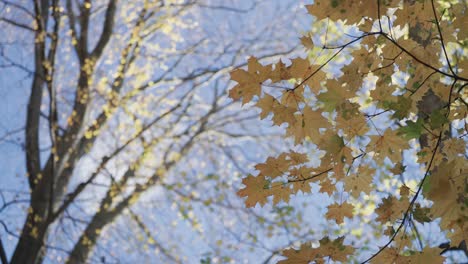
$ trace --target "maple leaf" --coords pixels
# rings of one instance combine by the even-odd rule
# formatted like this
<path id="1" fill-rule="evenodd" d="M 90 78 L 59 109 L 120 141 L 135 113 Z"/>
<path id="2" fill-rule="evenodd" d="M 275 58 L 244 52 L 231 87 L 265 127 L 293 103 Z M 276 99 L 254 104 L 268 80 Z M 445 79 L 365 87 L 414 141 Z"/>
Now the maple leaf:
<path id="1" fill-rule="evenodd" d="M 305 48 L 310 49 L 314 48 L 314 45 L 312 40 L 311 37 L 307 36 L 302 36 L 300 39 L 301 43 Z"/>
<path id="2" fill-rule="evenodd" d="M 365 48 L 365 46 L 361 46 L 361 48 L 359 49 L 354 50 L 351 54 L 356 62 L 358 72 L 362 73 L 366 73 L 371 71 L 374 69 L 379 67 L 378 65 L 382 63 L 381 57 L 377 55 L 377 51 L 374 49 L 370 50 Z"/>
<path id="3" fill-rule="evenodd" d="M 356 115 L 352 116 L 348 119 L 347 119 L 341 115 L 339 115 L 336 119 L 336 128 L 338 129 L 342 129 L 347 139 L 351 139 L 355 137 L 356 136 L 360 136 L 366 134 L 369 130 L 369 126 L 368 126 L 366 118 L 362 115 Z"/>
<path id="4" fill-rule="evenodd" d="M 395 100 L 392 95 L 396 89 L 396 86 L 390 85 L 386 85 L 381 88 L 379 87 L 381 86 L 376 86 L 376 88 L 372 90 L 371 89 L 370 95 L 372 98 L 380 102 L 379 105 L 383 107 L 383 102 L 385 101 L 390 102 L 390 100 Z"/>
<path id="5" fill-rule="evenodd" d="M 327 219 L 333 219 L 335 220 L 337 224 L 339 224 L 343 223 L 344 216 L 345 217 L 352 218 L 353 216 L 353 212 L 354 206 L 346 202 L 345 202 L 341 204 L 339 204 L 335 203 L 327 207 L 328 209 L 326 216 Z"/>
<path id="6" fill-rule="evenodd" d="M 377 3 L 374 1 L 346 0 L 348 1 L 340 0 L 316 0 L 313 5 L 307 5 L 306 7 L 309 13 L 317 17 L 317 19 L 323 19 L 328 17 L 333 20 L 344 20 L 346 19 L 349 24 L 353 24 L 359 22 L 363 16 L 367 17 L 376 18 L 378 13 L 377 10 Z"/>
<path id="7" fill-rule="evenodd" d="M 255 106 L 261 109 L 262 111 L 260 114 L 260 118 L 263 119 L 269 115 L 273 110 L 276 107 L 281 104 L 274 98 L 274 97 L 267 93 L 265 93 L 264 96 L 259 99 Z"/>
<path id="8" fill-rule="evenodd" d="M 271 195 L 270 187 L 270 183 L 264 177 L 260 175 L 256 177 L 252 175 L 250 175 L 241 181 L 246 187 L 238 191 L 237 195 L 241 197 L 248 197 L 245 201 L 246 207 L 254 207 L 258 203 L 263 206 L 267 201 L 267 197 Z"/>
<path id="9" fill-rule="evenodd" d="M 327 88 L 328 90 L 317 95 L 317 99 L 324 104 L 324 105 L 323 109 L 327 112 L 331 112 L 335 110 L 339 105 L 346 102 L 348 98 L 349 98 L 353 95 L 343 87 L 341 87 L 341 82 L 340 84 L 335 80 L 329 80 L 327 83 Z"/>
<path id="10" fill-rule="evenodd" d="M 229 92 L 229 95 L 232 99 L 237 100 L 243 97 L 242 102 L 244 104 L 250 102 L 254 96 L 261 96 L 261 86 L 264 81 L 268 79 L 271 72 L 271 66 L 265 66 L 261 65 L 255 57 L 250 57 L 248 61 L 248 70 L 238 69 L 232 71 L 230 75 L 232 80 L 236 81 L 238 84 L 233 87 Z"/>
<path id="11" fill-rule="evenodd" d="M 286 257 L 287 257 L 287 259 L 279 261 L 278 264 L 308 264 L 320 256 L 319 250 L 315 248 L 312 248 L 310 244 L 302 244 L 299 250 L 292 249 L 284 250 L 282 251 L 282 255 Z"/>
<path id="12" fill-rule="evenodd" d="M 395 263 L 399 256 L 398 250 L 392 247 L 387 247 L 375 257 L 372 259 L 371 263 L 375 264 L 386 263 Z"/>
<path id="13" fill-rule="evenodd" d="M 330 179 L 326 178 L 320 182 L 320 189 L 319 191 L 323 193 L 328 193 L 326 194 L 331 195 L 335 190 L 336 189 L 334 184 L 332 183 Z"/>
<path id="14" fill-rule="evenodd" d="M 399 188 L 399 192 L 401 196 L 408 196 L 410 192 L 410 188 L 405 185 L 403 185 Z"/>
<path id="15" fill-rule="evenodd" d="M 303 97 L 304 90 L 304 86 L 301 86 L 294 89 L 286 89 L 283 93 L 281 100 L 282 104 L 288 107 L 294 108 L 298 108 L 300 103 L 304 102 L 304 95 Z"/>
<path id="16" fill-rule="evenodd" d="M 296 165 L 297 165 L 305 163 L 309 161 L 309 159 L 306 153 L 300 153 L 293 151 L 291 151 L 288 155 L 295 166 Z"/>
<path id="17" fill-rule="evenodd" d="M 320 65 L 314 65 L 310 64 L 309 59 L 296 58 L 291 60 L 291 64 L 288 68 L 290 73 L 292 77 L 300 81 L 302 88 L 304 88 L 303 85 L 307 85 L 311 91 L 317 93 L 321 88 L 320 83 L 326 76 L 324 72 L 319 69 Z"/>
<path id="18" fill-rule="evenodd" d="M 465 154 L 465 152 L 466 144 L 464 140 L 459 138 L 452 138 L 443 142 L 442 151 L 443 154 L 447 160 L 447 161 L 451 161 Z"/>
<path id="19" fill-rule="evenodd" d="M 409 147 L 408 142 L 400 137 L 398 135 L 396 130 L 387 129 L 382 136 L 378 135 L 370 136 L 371 140 L 367 146 L 375 152 L 375 156 L 380 158 L 381 160 L 387 156 L 391 161 L 396 162 L 401 161 L 401 152 Z"/>
<path id="20" fill-rule="evenodd" d="M 281 60 L 279 62 L 274 65 L 274 70 L 272 71 L 270 79 L 274 83 L 284 80 L 288 80 L 292 78 L 290 71 Z"/>
<path id="21" fill-rule="evenodd" d="M 318 242 L 320 242 L 320 246 L 321 254 L 324 256 L 330 257 L 331 260 L 338 261 L 344 261 L 348 260 L 348 256 L 353 254 L 355 250 L 353 247 L 345 245 L 343 243 L 345 237 L 339 237 L 335 240 L 331 240 L 327 237 L 325 237 Z"/>
<path id="22" fill-rule="evenodd" d="M 468 220 L 467 206 L 466 202 L 468 199 L 466 191 L 468 187 L 468 166 L 465 158 L 459 157 L 449 162 L 442 162 L 430 176 L 428 182 L 423 190 L 428 199 L 432 200 L 434 203 L 431 208 L 431 212 L 434 218 L 442 217 L 441 226 L 444 229 L 457 229 L 459 234 L 467 234 L 468 228 L 467 224 Z M 461 242 L 460 237 L 452 240 L 453 244 Z"/>
<path id="23" fill-rule="evenodd" d="M 384 108 L 393 110 L 395 111 L 393 115 L 392 116 L 393 118 L 402 119 L 408 116 L 409 113 L 412 105 L 412 99 L 408 97 L 402 96 L 398 96 L 396 101 L 384 101 L 383 104 Z"/>
<path id="24" fill-rule="evenodd" d="M 297 193 L 298 191 L 302 191 L 304 193 L 310 193 L 311 191 L 310 183 L 307 181 L 301 181 L 299 182 L 293 182 L 293 193 Z"/>
<path id="25" fill-rule="evenodd" d="M 423 118 L 427 118 L 431 116 L 434 112 L 439 111 L 445 106 L 446 102 L 443 101 L 438 95 L 434 94 L 433 89 L 429 89 L 422 98 L 422 100 L 418 102 L 417 107 L 419 111 L 417 114 Z"/>
<path id="26" fill-rule="evenodd" d="M 381 204 L 379 206 L 375 211 L 378 216 L 376 220 L 385 223 L 389 221 L 392 222 L 396 221 L 397 219 L 401 219 L 408 208 L 409 204 L 408 198 L 403 197 L 399 200 L 392 196 L 390 196 L 383 199 Z"/>
<path id="27" fill-rule="evenodd" d="M 322 149 L 326 151 L 325 155 L 321 158 L 324 164 L 331 164 L 335 165 L 334 169 L 335 175 L 339 180 L 343 175 L 343 164 L 349 164 L 352 162 L 353 158 L 351 153 L 351 149 L 344 144 L 343 137 L 338 135 L 333 132 L 329 132 L 331 133 L 326 134 L 322 140 L 320 144 Z"/>
<path id="28" fill-rule="evenodd" d="M 261 163 L 256 165 L 255 168 L 260 171 L 260 174 L 271 177 L 271 178 L 275 178 L 284 174 L 288 169 L 290 165 L 289 159 L 288 161 L 287 158 L 287 154 L 285 153 L 280 154 L 277 158 L 269 157 L 266 161 L 265 163 Z"/>
<path id="29" fill-rule="evenodd" d="M 382 251 L 379 255 L 372 259 L 371 263 L 375 263 L 377 264 L 384 263 L 407 264 L 415 264 L 438 263 L 444 263 L 445 257 L 440 255 L 440 249 L 436 248 L 431 248 L 427 247 L 423 248 L 423 251 L 419 252 L 411 252 L 403 255 L 398 252 L 400 251 L 393 247 L 388 247 Z"/>
<path id="30" fill-rule="evenodd" d="M 276 182 L 276 183 L 272 185 L 272 189 L 275 190 L 275 191 L 270 194 L 273 195 L 273 205 L 275 205 L 279 203 L 281 201 L 288 203 L 293 190 L 289 187 L 291 187 L 291 185 L 282 183 L 283 182 Z"/>
<path id="31" fill-rule="evenodd" d="M 430 222 L 432 221 L 430 215 L 431 215 L 430 208 L 421 207 L 421 206 L 418 202 L 414 208 L 413 212 L 412 213 L 415 220 L 421 223 Z"/>
<path id="32" fill-rule="evenodd" d="M 302 140 L 308 137 L 313 141 L 321 137 L 319 130 L 322 128 L 329 128 L 330 124 L 328 123 L 327 119 L 322 116 L 322 112 L 318 110 L 316 111 L 312 110 L 309 106 L 306 106 L 303 111 L 303 112 L 295 115 L 295 121 L 292 125 L 288 127 L 287 131 L 287 135 L 293 136 L 295 140 L 295 144 L 298 144 L 302 142 Z"/>
<path id="33" fill-rule="evenodd" d="M 405 139 L 409 140 L 414 138 L 418 138 L 421 136 L 423 129 L 423 121 L 420 119 L 418 119 L 417 122 L 410 121 L 406 121 L 406 126 L 403 126 L 398 129 L 398 133 L 396 134 L 403 135 Z"/>
<path id="34" fill-rule="evenodd" d="M 396 10 L 395 14 L 397 18 L 394 23 L 397 25 L 402 25 L 409 24 L 410 27 L 414 27 L 417 23 L 421 23 L 426 24 L 426 26 L 430 28 L 432 26 L 430 22 L 433 18 L 433 14 L 431 6 L 428 2 L 420 1 L 422 2 L 414 1 L 403 2 L 403 4 L 400 8 Z"/>
<path id="35" fill-rule="evenodd" d="M 346 261 L 348 258 L 348 256 L 354 253 L 354 247 L 343 245 L 344 237 L 340 237 L 334 240 L 330 240 L 328 237 L 324 237 L 319 241 L 320 245 L 318 248 L 312 248 L 310 244 L 302 244 L 299 250 L 291 249 L 281 251 L 283 255 L 288 258 L 277 263 L 282 264 L 290 264 L 309 263 L 313 261 L 316 263 L 325 263 L 323 258 L 328 257 L 332 260 L 337 261 Z"/>
<path id="36" fill-rule="evenodd" d="M 272 120 L 275 125 L 279 126 L 284 123 L 288 123 L 290 125 L 294 125 L 296 122 L 295 116 L 296 108 L 287 107 L 282 105 L 283 104 L 279 104 L 279 105 L 273 108 L 273 116 Z"/>
<path id="37" fill-rule="evenodd" d="M 290 177 L 293 177 L 294 179 L 298 179 L 302 180 L 310 178 L 313 173 L 314 173 L 314 169 L 306 166 L 301 166 L 297 168 L 293 168 L 289 171 Z"/>
<path id="38" fill-rule="evenodd" d="M 416 264 L 437 263 L 444 263 L 445 257 L 440 255 L 440 249 L 438 248 L 433 248 L 425 247 L 422 252 L 415 252 L 411 254 L 408 256 L 399 256 L 396 262 L 399 264 Z"/>
<path id="39" fill-rule="evenodd" d="M 363 75 L 359 74 L 355 74 L 359 71 L 359 65 L 356 63 L 352 63 L 343 67 L 341 70 L 344 74 L 336 80 L 332 79 L 327 80 L 326 85 L 327 89 L 339 89 L 339 92 L 342 93 L 344 98 L 350 98 L 354 97 L 359 89 L 362 85 L 364 80 Z"/>
<path id="40" fill-rule="evenodd" d="M 376 170 L 367 166 L 360 167 L 358 172 L 354 173 L 343 178 L 344 186 L 344 190 L 350 193 L 353 197 L 358 198 L 361 192 L 368 194 L 372 191 L 374 187 L 372 181 Z"/>

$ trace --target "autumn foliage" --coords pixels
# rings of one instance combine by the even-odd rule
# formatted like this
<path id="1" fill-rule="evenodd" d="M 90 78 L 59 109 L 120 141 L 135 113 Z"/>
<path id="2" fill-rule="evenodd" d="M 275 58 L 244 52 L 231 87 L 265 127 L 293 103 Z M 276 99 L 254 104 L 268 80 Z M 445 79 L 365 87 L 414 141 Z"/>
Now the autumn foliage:
<path id="1" fill-rule="evenodd" d="M 375 250 L 360 255 L 359 248 L 346 241 L 344 236 L 333 239 L 328 237 L 305 243 L 301 247 L 284 250 L 282 263 L 322 263 L 327 260 L 347 262 L 351 256 L 358 256 L 355 261 L 378 263 L 443 263 L 449 248 L 466 253 L 466 240 L 468 233 L 467 189 L 468 164 L 466 154 L 468 83 L 467 3 L 463 1 L 364 1 L 316 0 L 306 10 L 317 19 L 314 24 L 318 29 L 302 37 L 301 41 L 310 56 L 263 65 L 254 57 L 248 58 L 248 69 L 235 69 L 230 78 L 237 83 L 230 91 L 230 97 L 243 103 L 252 103 L 261 110 L 260 119 L 271 118 L 273 125 L 284 127 L 286 137 L 291 138 L 295 145 L 292 149 L 255 166 L 257 173 L 243 178 L 244 187 L 238 193 L 245 201 L 246 207 L 262 206 L 271 201 L 275 205 L 282 201 L 287 203 L 297 193 L 310 193 L 312 184 L 320 185 L 319 191 L 328 194 L 334 200 L 323 217 L 344 227 L 346 219 L 360 218 L 365 223 L 377 222 L 387 242 L 374 245 Z M 449 242 L 439 247 L 426 245 L 418 246 L 413 243 L 418 237 L 412 230 L 413 222 L 433 224 L 437 223 Z M 372 206 L 375 201 L 375 208 L 371 214 L 362 214 L 360 208 Z M 407 165 L 413 161 L 418 167 L 409 169 Z"/>

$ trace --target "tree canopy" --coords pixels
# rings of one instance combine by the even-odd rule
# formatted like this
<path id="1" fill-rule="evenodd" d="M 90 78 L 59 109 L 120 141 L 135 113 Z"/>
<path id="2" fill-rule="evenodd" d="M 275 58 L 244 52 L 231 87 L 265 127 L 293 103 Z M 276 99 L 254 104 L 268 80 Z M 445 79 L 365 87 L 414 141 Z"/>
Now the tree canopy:
<path id="1" fill-rule="evenodd" d="M 300 38 L 308 57 L 297 57 L 270 64 L 261 64 L 255 56 L 248 59 L 247 69 L 237 69 L 231 72 L 231 79 L 237 83 L 229 92 L 230 98 L 252 104 L 260 110 L 260 119 L 268 118 L 273 126 L 283 127 L 285 137 L 294 141 L 291 149 L 256 165 L 256 172 L 242 179 L 244 186 L 237 194 L 245 199 L 246 207 L 273 205 L 290 202 L 291 197 L 303 195 L 313 200 L 316 196 L 308 193 L 327 193 L 330 201 L 322 216 L 329 222 L 330 235 L 311 241 L 303 241 L 302 245 L 284 250 L 282 263 L 323 263 L 331 260 L 335 262 L 410 263 L 440 263 L 457 252 L 461 262 L 467 259 L 468 215 L 468 164 L 467 160 L 468 110 L 468 39 L 466 27 L 468 23 L 468 7 L 466 1 L 449 1 L 421 0 L 413 1 L 385 0 L 365 1 L 315 0 L 306 10 L 316 18 L 311 30 Z M 429 226 L 437 226 L 444 240 L 434 241 L 423 239 L 435 234 Z M 373 239 L 353 231 L 354 227 L 373 234 Z"/>

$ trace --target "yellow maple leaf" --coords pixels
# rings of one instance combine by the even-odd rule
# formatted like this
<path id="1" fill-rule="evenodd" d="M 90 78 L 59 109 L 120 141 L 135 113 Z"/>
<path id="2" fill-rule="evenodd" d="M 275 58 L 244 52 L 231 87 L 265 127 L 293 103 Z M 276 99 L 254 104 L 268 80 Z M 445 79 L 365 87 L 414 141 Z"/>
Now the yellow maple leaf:
<path id="1" fill-rule="evenodd" d="M 287 107 L 281 104 L 278 105 L 272 109 L 273 113 L 273 115 L 272 120 L 275 125 L 279 126 L 284 123 L 288 123 L 290 126 L 295 124 L 296 122 L 295 113 L 297 109 L 295 108 Z"/>
<path id="2" fill-rule="evenodd" d="M 286 89 L 283 93 L 281 100 L 282 104 L 288 107 L 295 108 L 299 108 L 299 104 L 303 102 L 304 102 L 304 95 L 303 97 L 304 90 L 304 86 L 301 86 L 294 89 Z"/>
<path id="3" fill-rule="evenodd" d="M 320 240 L 320 247 L 318 248 L 323 256 L 329 257 L 331 260 L 344 262 L 348 260 L 349 256 L 353 254 L 355 250 L 353 247 L 349 246 L 343 244 L 344 238 L 345 237 L 338 237 L 338 238 L 334 240 L 330 240 L 328 237 L 324 237 L 324 238 Z"/>
<path id="4" fill-rule="evenodd" d="M 396 262 L 398 264 L 415 264 L 440 263 L 444 263 L 445 257 L 440 255 L 441 249 L 437 248 L 433 248 L 425 247 L 422 252 L 415 252 L 408 256 L 399 256 Z"/>
<path id="5" fill-rule="evenodd" d="M 350 148 L 345 145 L 343 138 L 334 132 L 330 131 L 322 136 L 319 146 L 326 152 L 322 159 L 323 164 L 329 166 L 333 167 L 335 174 L 336 179 L 340 179 L 344 176 L 343 172 L 344 164 L 351 164 L 353 160 L 352 152 Z"/>
<path id="6" fill-rule="evenodd" d="M 294 151 L 290 151 L 292 152 L 288 153 L 289 158 L 290 158 L 294 165 L 297 165 L 305 163 L 309 161 L 309 159 L 306 153 L 299 153 Z"/>
<path id="7" fill-rule="evenodd" d="M 284 80 L 288 80 L 292 78 L 290 71 L 281 60 L 279 62 L 274 65 L 274 69 L 271 74 L 271 81 L 274 83 Z"/>
<path id="8" fill-rule="evenodd" d="M 464 155 L 465 153 L 466 143 L 463 139 L 459 138 L 451 138 L 449 139 L 444 141 L 442 148 L 442 152 L 445 157 L 448 161 L 452 161 L 452 160 Z"/>
<path id="9" fill-rule="evenodd" d="M 399 219 L 403 218 L 404 213 L 408 210 L 409 204 L 408 197 L 403 197 L 399 200 L 392 196 L 382 199 L 382 202 L 375 211 L 378 216 L 376 220 L 384 223 L 388 222 L 393 222 Z"/>
<path id="10" fill-rule="evenodd" d="M 336 119 L 336 128 L 338 129 L 342 129 L 346 137 L 346 138 L 350 140 L 356 136 L 362 136 L 366 134 L 369 130 L 369 126 L 367 125 L 367 121 L 365 117 L 362 115 L 356 115 L 348 119 L 347 119 L 341 116 L 343 115 L 338 115 Z"/>
<path id="11" fill-rule="evenodd" d="M 363 17 L 376 18 L 378 17 L 377 5 L 376 1 L 369 1 L 353 0 L 341 1 L 337 0 L 333 1 L 327 0 L 317 0 L 311 5 L 305 5 L 309 13 L 315 16 L 320 20 L 328 17 L 329 18 L 335 21 L 338 20 L 346 20 L 348 24 L 358 23 Z M 382 10 L 385 5 L 382 5 Z"/>
<path id="12" fill-rule="evenodd" d="M 431 208 L 431 212 L 435 218 L 442 217 L 441 224 L 441 228 L 446 230 L 457 229 L 459 233 L 466 234 L 468 227 L 468 212 L 466 202 L 468 200 L 466 190 L 468 187 L 468 164 L 464 157 L 459 157 L 449 162 L 443 161 L 430 176 L 426 185 L 425 193 L 428 199 L 432 200 L 434 203 Z M 452 240 L 454 244 L 461 241 L 455 241 L 459 238 Z"/>
<path id="13" fill-rule="evenodd" d="M 283 175 L 284 173 L 288 171 L 290 164 L 289 160 L 287 160 L 287 154 L 285 153 L 281 153 L 277 158 L 269 157 L 266 161 L 265 163 L 256 164 L 255 169 L 260 170 L 260 174 L 273 178 Z"/>
<path id="14" fill-rule="evenodd" d="M 320 188 L 319 192 L 324 193 L 328 193 L 326 194 L 331 195 L 335 190 L 336 189 L 335 184 L 333 184 L 329 178 L 326 178 L 320 182 Z"/>
<path id="15" fill-rule="evenodd" d="M 302 244 L 299 250 L 292 249 L 284 250 L 282 253 L 282 255 L 288 258 L 277 263 L 282 264 L 307 264 L 313 261 L 318 264 L 325 263 L 323 258 L 327 257 L 334 261 L 341 261 L 343 262 L 347 260 L 349 255 L 352 255 L 354 252 L 354 248 L 343 244 L 344 237 L 340 237 L 334 240 L 331 240 L 327 237 L 325 237 L 320 240 L 320 246 L 317 248 L 312 248 L 310 244 Z"/>
<path id="16" fill-rule="evenodd" d="M 256 177 L 252 175 L 250 175 L 241 181 L 246 187 L 238 191 L 237 195 L 241 197 L 248 197 L 245 201 L 246 207 L 254 207 L 258 203 L 263 206 L 267 201 L 267 197 L 271 195 L 271 192 L 269 188 L 269 183 L 264 177 L 260 175 Z"/>
<path id="17" fill-rule="evenodd" d="M 354 207 L 353 205 L 346 202 L 339 204 L 335 203 L 327 207 L 328 209 L 326 216 L 327 219 L 333 219 L 335 220 L 337 224 L 339 224 L 343 223 L 344 216 L 345 217 L 352 218 L 353 216 L 353 211 Z"/>
<path id="18" fill-rule="evenodd" d="M 372 264 L 391 263 L 395 263 L 399 256 L 398 250 L 392 247 L 387 247 L 372 259 L 371 262 Z"/>
<path id="19" fill-rule="evenodd" d="M 436 264 L 440 263 L 444 263 L 445 257 L 440 255 L 441 250 L 438 248 L 433 248 L 425 247 L 422 252 L 415 252 L 405 253 L 404 255 L 400 254 L 399 250 L 393 247 L 389 247 L 385 249 L 372 259 L 371 263 L 379 264 L 383 263 L 406 264 L 425 264 L 432 263 Z"/>
<path id="20" fill-rule="evenodd" d="M 361 192 L 368 194 L 374 189 L 373 182 L 372 184 L 373 177 L 375 173 L 375 169 L 367 166 L 361 166 L 358 172 L 354 173 L 343 178 L 344 186 L 344 190 L 350 193 L 353 197 L 358 198 Z"/>
<path id="21" fill-rule="evenodd" d="M 320 82 L 325 79 L 326 75 L 323 71 L 319 69 L 320 65 L 314 65 L 310 64 L 309 59 L 296 58 L 291 60 L 292 64 L 288 68 L 292 77 L 298 80 L 303 85 L 307 85 L 312 92 L 317 93 L 321 88 Z"/>
<path id="22" fill-rule="evenodd" d="M 302 191 L 304 193 L 310 193 L 311 191 L 311 189 L 309 181 L 299 181 L 297 182 L 293 182 L 293 193 L 297 193 L 298 191 Z"/>
<path id="23" fill-rule="evenodd" d="M 290 199 L 290 197 L 292 193 L 291 185 L 285 184 L 284 184 L 281 182 L 277 182 L 273 184 L 272 185 L 272 190 L 274 190 L 275 191 L 270 194 L 273 195 L 273 205 L 275 205 L 279 203 L 281 201 L 285 201 L 283 202 L 288 203 Z"/>
<path id="24" fill-rule="evenodd" d="M 400 162 L 402 155 L 402 151 L 409 147 L 408 141 L 404 139 L 398 135 L 396 130 L 387 129 L 383 135 L 376 135 L 370 136 L 371 140 L 369 144 L 368 143 L 368 148 L 375 152 L 374 157 L 380 161 L 383 161 L 384 158 L 387 157 L 393 162 Z"/>
<path id="25" fill-rule="evenodd" d="M 261 86 L 264 81 L 268 79 L 271 72 L 271 66 L 265 66 L 261 65 L 255 57 L 250 57 L 248 61 L 248 70 L 246 71 L 242 69 L 236 69 L 230 73 L 231 79 L 239 83 L 233 87 L 229 92 L 229 96 L 234 100 L 238 100 L 242 97 L 242 103 L 244 104 L 250 102 L 254 96 L 261 96 Z"/>
<path id="26" fill-rule="evenodd" d="M 255 106 L 261 109 L 262 111 L 260 114 L 260 118 L 263 119 L 269 115 L 273 110 L 276 107 L 281 104 L 274 98 L 274 97 L 267 93 L 265 93 L 263 97 L 259 99 Z"/>
<path id="27" fill-rule="evenodd" d="M 425 26 L 430 27 L 432 23 L 433 17 L 433 13 L 431 5 L 428 1 L 420 1 L 422 2 L 414 1 L 405 1 L 401 7 L 401 8 L 397 9 L 395 13 L 398 18 L 394 21 L 395 25 L 399 25 L 404 26 L 405 24 L 409 24 L 409 26 L 414 26 L 418 23 L 423 23 Z"/>
<path id="28" fill-rule="evenodd" d="M 299 250 L 293 249 L 282 250 L 282 255 L 286 257 L 287 257 L 287 259 L 279 261 L 278 264 L 308 264 L 312 261 L 320 257 L 322 257 L 321 256 L 318 249 L 314 248 L 311 247 L 310 243 L 308 244 L 302 244 Z"/>
<path id="29" fill-rule="evenodd" d="M 295 144 L 300 144 L 304 138 L 308 137 L 313 141 L 318 139 L 321 135 L 319 131 L 322 128 L 329 128 L 330 125 L 326 118 L 322 117 L 322 113 L 319 109 L 315 111 L 307 105 L 303 110 L 303 112 L 295 115 L 295 122 L 287 128 L 286 132 L 288 136 L 292 136 L 295 140 Z"/>
<path id="30" fill-rule="evenodd" d="M 348 99 L 355 96 L 354 92 L 348 90 L 343 83 L 338 81 L 334 79 L 329 79 L 326 84 L 327 90 L 328 91 L 320 93 L 317 97 L 318 100 L 323 103 L 323 109 L 327 112 L 331 112 L 335 110 L 339 106 L 347 102 Z"/>

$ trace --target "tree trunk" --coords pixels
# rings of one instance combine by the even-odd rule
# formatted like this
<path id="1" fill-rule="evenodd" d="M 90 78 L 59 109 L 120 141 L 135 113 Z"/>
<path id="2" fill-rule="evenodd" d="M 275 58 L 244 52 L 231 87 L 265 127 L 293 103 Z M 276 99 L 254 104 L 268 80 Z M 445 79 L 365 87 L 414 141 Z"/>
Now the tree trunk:
<path id="1" fill-rule="evenodd" d="M 86 263 L 95 246 L 101 232 L 104 227 L 108 224 L 113 221 L 118 214 L 114 212 L 100 211 L 94 215 L 91 221 L 83 232 L 70 254 L 66 263 L 69 264 L 77 264 Z"/>
<path id="2" fill-rule="evenodd" d="M 37 214 L 32 213 L 28 213 L 28 215 L 25 223 L 18 243 L 13 254 L 10 264 L 38 264 L 42 258 L 42 256 L 45 252 L 44 244 L 45 234 L 46 229 L 44 225 L 31 224 Z M 40 228 L 37 227 L 40 226 Z"/>
<path id="3" fill-rule="evenodd" d="M 18 243 L 16 247 L 12 258 L 9 264 L 37 264 L 42 262 L 42 259 L 45 252 L 45 244 L 47 236 L 47 231 L 50 224 L 48 220 L 49 212 L 49 200 L 50 186 L 49 182 L 53 176 L 49 175 L 44 175 L 42 179 L 31 194 L 31 203 L 23 229 Z"/>

